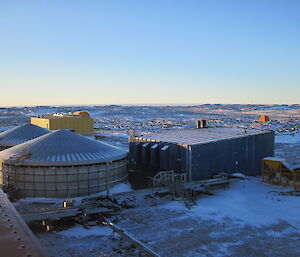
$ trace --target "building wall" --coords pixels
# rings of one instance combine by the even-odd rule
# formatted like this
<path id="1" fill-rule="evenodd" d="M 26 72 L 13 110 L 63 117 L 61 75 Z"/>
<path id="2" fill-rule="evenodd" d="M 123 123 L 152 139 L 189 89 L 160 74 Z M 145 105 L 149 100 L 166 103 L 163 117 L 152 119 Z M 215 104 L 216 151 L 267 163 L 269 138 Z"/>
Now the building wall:
<path id="1" fill-rule="evenodd" d="M 49 119 L 43 118 L 32 117 L 31 120 L 31 124 L 35 125 L 48 129 L 50 129 L 50 123 Z"/>
<path id="2" fill-rule="evenodd" d="M 265 134 L 252 135 L 209 143 L 192 146 L 191 153 L 192 155 L 191 180 L 198 180 L 210 177 L 216 173 L 232 173 L 239 172 L 244 174 L 253 176 L 261 174 L 262 158 L 274 155 L 274 132 L 264 133 Z"/>
<path id="3" fill-rule="evenodd" d="M 187 173 L 187 177 L 191 180 L 199 180 L 208 178 L 217 173 L 232 173 L 239 172 L 248 175 L 257 175 L 261 174 L 262 157 L 270 156 L 274 156 L 274 132 L 266 132 L 266 133 L 246 135 L 242 137 L 233 138 L 195 145 L 181 145 L 173 143 L 155 142 L 148 141 L 144 139 L 131 137 L 130 142 L 130 149 L 129 156 L 131 169 L 156 172 L 160 170 L 173 170 L 178 173 Z M 142 144 L 149 143 L 150 150 L 154 144 L 158 144 L 159 156 L 159 167 L 153 167 L 153 164 L 142 163 Z"/>
<path id="4" fill-rule="evenodd" d="M 146 140 L 142 140 L 141 138 L 136 141 L 132 137 L 132 140 L 129 144 L 129 164 L 131 169 L 136 170 L 142 170 L 153 174 L 160 170 L 173 170 L 179 173 L 183 173 L 187 171 L 186 164 L 186 153 L 187 149 L 186 146 L 181 146 L 174 144 L 161 142 L 157 142 Z"/>
<path id="5" fill-rule="evenodd" d="M 94 133 L 94 121 L 93 119 L 88 117 L 74 116 L 68 116 L 64 117 L 52 117 L 48 119 L 46 118 L 31 117 L 31 123 L 38 126 L 46 128 L 51 130 L 64 129 L 71 129 L 75 132 L 79 134 L 89 135 Z"/>
<path id="6" fill-rule="evenodd" d="M 14 186 L 14 188 L 18 189 L 22 197 L 74 197 L 92 195 L 106 190 L 107 173 L 108 175 L 108 182 L 110 187 L 126 179 L 127 177 L 127 158 L 117 161 L 111 162 L 106 165 L 105 163 L 94 165 L 71 166 L 53 167 L 37 167 L 17 166 L 5 164 L 0 172 L 0 179 L 4 173 L 4 184 L 9 184 Z"/>

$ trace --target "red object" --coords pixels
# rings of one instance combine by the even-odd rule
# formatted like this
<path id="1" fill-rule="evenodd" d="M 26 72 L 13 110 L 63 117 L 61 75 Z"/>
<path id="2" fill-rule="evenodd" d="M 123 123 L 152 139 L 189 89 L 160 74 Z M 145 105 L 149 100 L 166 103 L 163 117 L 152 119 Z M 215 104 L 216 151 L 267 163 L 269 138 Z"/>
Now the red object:
<path id="1" fill-rule="evenodd" d="M 260 120 L 259 118 L 259 122 L 266 122 L 270 121 L 270 118 L 266 115 L 261 115 Z"/>

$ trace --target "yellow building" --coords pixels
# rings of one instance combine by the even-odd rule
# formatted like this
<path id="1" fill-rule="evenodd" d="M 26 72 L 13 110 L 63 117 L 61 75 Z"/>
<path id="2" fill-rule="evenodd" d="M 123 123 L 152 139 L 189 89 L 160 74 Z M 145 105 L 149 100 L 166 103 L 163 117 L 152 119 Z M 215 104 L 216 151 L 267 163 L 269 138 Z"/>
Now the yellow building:
<path id="1" fill-rule="evenodd" d="M 47 115 L 43 115 L 36 117 L 32 117 L 31 119 L 31 123 L 38 126 L 52 130 L 63 129 L 68 129 L 73 131 L 79 134 L 88 135 L 92 135 L 94 132 L 94 121 L 90 116 L 88 112 L 75 112 L 72 114 L 59 114 Z"/>

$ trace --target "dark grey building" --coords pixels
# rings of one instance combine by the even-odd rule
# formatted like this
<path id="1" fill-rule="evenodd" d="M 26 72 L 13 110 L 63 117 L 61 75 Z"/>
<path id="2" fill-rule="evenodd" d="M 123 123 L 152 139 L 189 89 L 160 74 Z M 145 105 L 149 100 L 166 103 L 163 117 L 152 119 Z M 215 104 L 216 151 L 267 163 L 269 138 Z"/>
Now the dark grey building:
<path id="1" fill-rule="evenodd" d="M 274 132 L 270 131 L 247 130 L 232 128 L 223 128 L 212 127 L 208 128 L 204 128 L 185 130 L 180 130 L 146 134 L 130 137 L 129 157 L 131 169 L 153 175 L 159 171 L 166 170 L 173 170 L 178 173 L 186 173 L 188 180 L 193 181 L 208 178 L 217 173 L 232 173 L 239 172 L 248 175 L 257 175 L 261 174 L 262 158 L 274 155 Z"/>

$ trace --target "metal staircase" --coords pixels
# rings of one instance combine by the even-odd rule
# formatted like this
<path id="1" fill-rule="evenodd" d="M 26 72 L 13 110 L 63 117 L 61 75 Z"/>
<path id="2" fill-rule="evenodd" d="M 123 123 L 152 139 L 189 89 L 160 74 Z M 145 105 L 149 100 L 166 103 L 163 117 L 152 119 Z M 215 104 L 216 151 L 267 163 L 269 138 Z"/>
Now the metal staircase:
<path id="1" fill-rule="evenodd" d="M 201 193 L 211 195 L 214 194 L 210 191 L 211 187 L 219 185 L 227 185 L 231 182 L 237 180 L 243 179 L 243 177 L 238 176 L 224 173 L 215 177 L 211 179 L 195 181 L 191 182 L 187 182 L 186 177 L 186 173 L 175 173 L 173 169 L 169 171 L 162 171 L 156 174 L 152 179 L 153 187 L 164 186 L 168 188 L 171 194 L 175 197 L 179 197 L 184 200 L 187 208 L 191 208 L 195 204 L 199 194 Z"/>
<path id="2" fill-rule="evenodd" d="M 187 208 L 191 208 L 191 206 L 195 204 L 197 197 L 197 191 L 191 188 L 187 188 L 185 187 L 186 181 L 186 173 L 175 173 L 173 169 L 169 171 L 162 171 L 158 173 L 152 178 L 153 186 L 153 187 L 160 186 L 166 186 L 174 197 L 179 197 L 183 199 L 187 207 Z"/>

